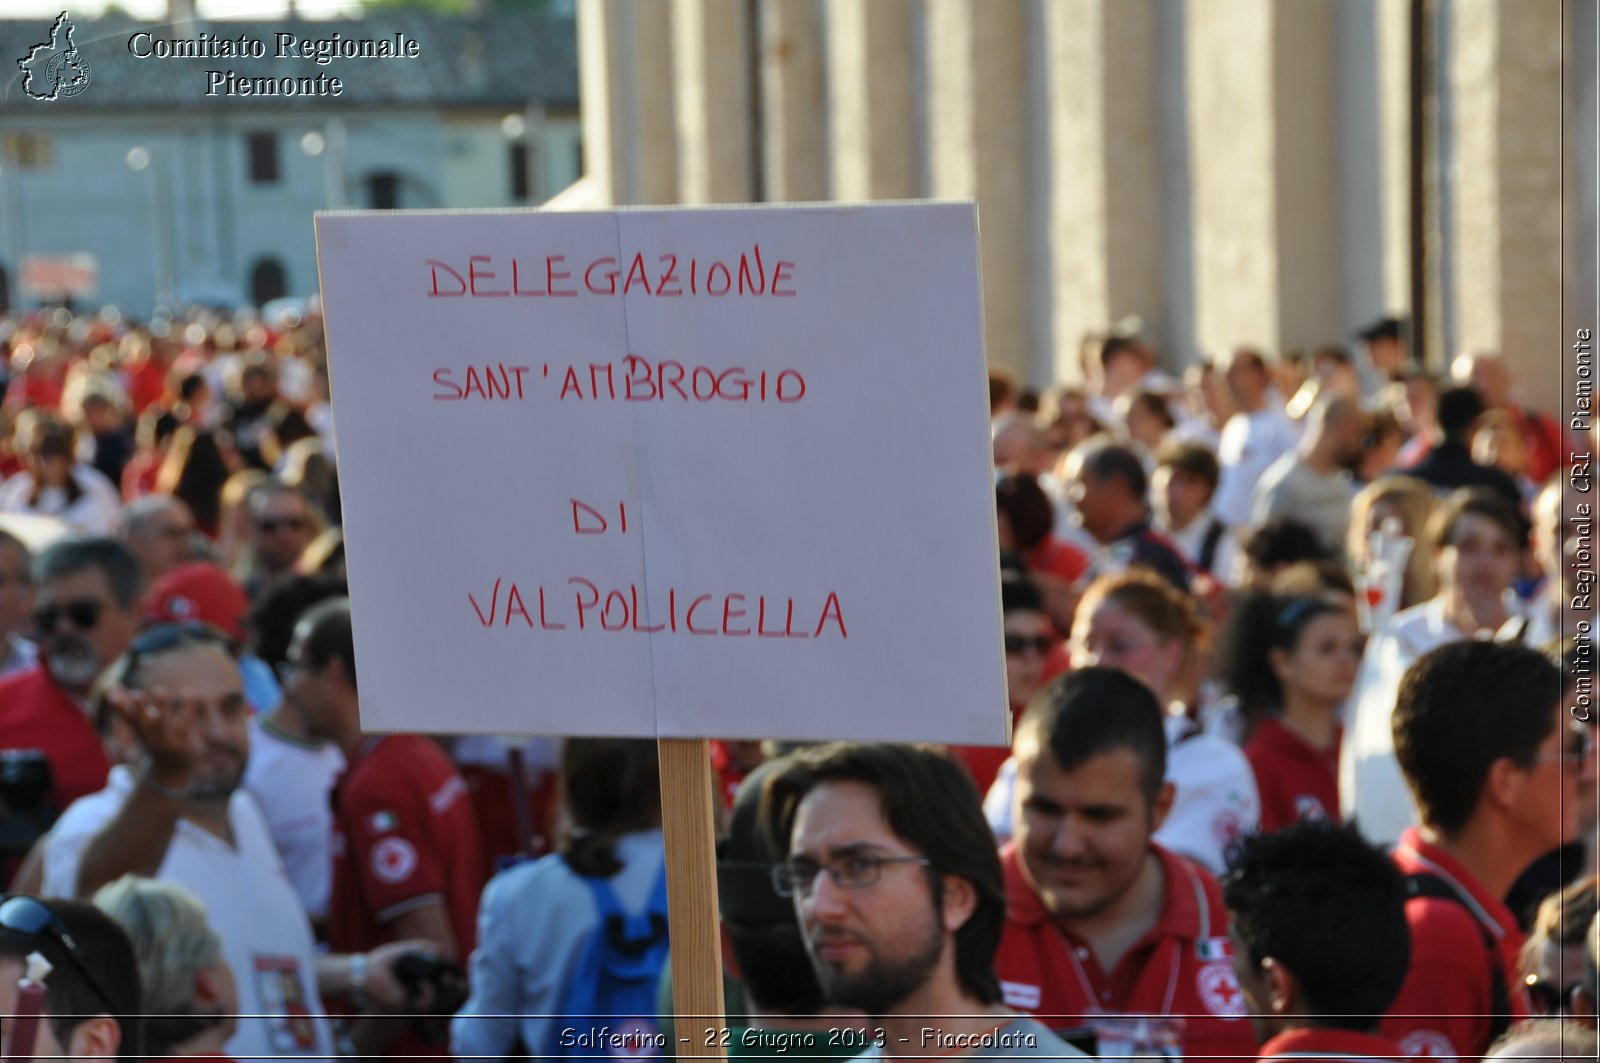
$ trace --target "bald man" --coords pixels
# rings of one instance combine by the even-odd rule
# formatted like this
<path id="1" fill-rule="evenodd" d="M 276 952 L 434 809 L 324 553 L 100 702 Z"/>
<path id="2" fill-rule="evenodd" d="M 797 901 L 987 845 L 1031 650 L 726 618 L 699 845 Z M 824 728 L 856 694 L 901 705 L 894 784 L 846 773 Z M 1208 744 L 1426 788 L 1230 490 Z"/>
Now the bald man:
<path id="1" fill-rule="evenodd" d="M 1350 516 L 1352 493 L 1350 471 L 1362 455 L 1368 420 L 1355 399 L 1338 397 L 1318 402 L 1308 416 L 1306 432 L 1297 448 L 1274 462 L 1263 475 L 1253 495 L 1251 523 L 1259 526 L 1275 516 L 1292 516 L 1314 528 L 1322 545 L 1338 557 L 1342 557 Z"/>

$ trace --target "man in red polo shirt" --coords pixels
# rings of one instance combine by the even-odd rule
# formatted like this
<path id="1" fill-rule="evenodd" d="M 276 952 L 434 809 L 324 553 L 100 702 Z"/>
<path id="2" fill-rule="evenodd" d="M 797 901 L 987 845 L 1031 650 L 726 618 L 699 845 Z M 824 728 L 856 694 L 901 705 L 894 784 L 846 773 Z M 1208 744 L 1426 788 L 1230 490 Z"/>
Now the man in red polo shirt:
<path id="1" fill-rule="evenodd" d="M 340 597 L 315 606 L 297 622 L 288 654 L 284 696 L 299 709 L 310 736 L 335 742 L 349 764 L 334 791 L 333 883 L 329 911 L 330 946 L 335 952 L 364 951 L 398 939 L 427 939 L 443 957 L 465 961 L 475 945 L 477 904 L 486 879 L 481 841 L 466 784 L 434 741 L 421 735 L 364 736 L 361 729 L 349 601 Z"/>
<path id="2" fill-rule="evenodd" d="M 136 607 L 141 591 L 138 563 L 123 544 L 108 537 L 63 539 L 49 547 L 35 561 L 34 581 L 38 588 L 32 616 L 39 661 L 32 667 L 6 676 L 0 683 L 0 747 L 10 750 L 38 749 L 45 754 L 52 776 L 51 797 L 58 813 L 78 798 L 103 789 L 111 768 L 85 702 L 97 677 L 122 653 L 138 628 Z"/>
<path id="3" fill-rule="evenodd" d="M 1410 974 L 1381 1029 L 1414 1058 L 1477 1058 L 1513 1020 L 1529 1016 L 1530 1008 L 1516 971 L 1524 935 L 1502 899 L 1529 863 L 1576 836 L 1579 807 L 1575 789 L 1590 735 L 1563 711 L 1561 672 L 1542 655 L 1522 645 L 1474 640 L 1447 644 L 1418 659 L 1402 678 L 1392 719 L 1396 755 L 1419 811 L 1422 826 L 1406 829 L 1392 857 L 1409 880 L 1413 897 L 1405 906 L 1414 951 Z"/>
<path id="4" fill-rule="evenodd" d="M 1249 835 L 1234 850 L 1221 888 L 1230 916 L 1233 965 L 1257 1034 L 1264 1042 L 1259 1058 L 1276 1061 L 1308 1057 L 1336 1061 L 1400 1060 L 1400 1046 L 1375 1034 L 1382 1016 L 1393 1002 L 1406 975 L 1410 957 L 1405 881 L 1383 850 L 1367 843 L 1353 826 L 1307 820 L 1274 833 Z"/>
<path id="5" fill-rule="evenodd" d="M 1093 666 L 1053 681 L 1030 705 L 1016 739 L 1015 840 L 1002 851 L 1009 911 L 996 965 L 1007 1004 L 1033 1013 L 1053 1029 L 1092 1030 L 1101 1056 L 1158 1055 L 1250 1059 L 1257 1046 L 1229 957 L 1227 918 L 1217 883 L 1205 870 L 1151 842 L 1173 801 L 1173 784 L 1164 783 L 1166 747 L 1161 710 L 1146 686 L 1116 669 Z"/>

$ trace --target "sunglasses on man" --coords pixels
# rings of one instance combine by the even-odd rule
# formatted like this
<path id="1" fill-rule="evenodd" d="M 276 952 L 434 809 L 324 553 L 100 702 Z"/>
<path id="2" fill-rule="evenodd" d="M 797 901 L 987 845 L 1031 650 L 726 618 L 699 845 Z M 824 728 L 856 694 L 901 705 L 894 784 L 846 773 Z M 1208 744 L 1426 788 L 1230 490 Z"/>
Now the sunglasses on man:
<path id="1" fill-rule="evenodd" d="M 59 603 L 49 602 L 36 606 L 32 614 L 32 621 L 35 633 L 53 633 L 63 617 L 76 629 L 85 632 L 93 630 L 97 625 L 102 614 L 105 603 L 97 599 L 78 599 Z"/>

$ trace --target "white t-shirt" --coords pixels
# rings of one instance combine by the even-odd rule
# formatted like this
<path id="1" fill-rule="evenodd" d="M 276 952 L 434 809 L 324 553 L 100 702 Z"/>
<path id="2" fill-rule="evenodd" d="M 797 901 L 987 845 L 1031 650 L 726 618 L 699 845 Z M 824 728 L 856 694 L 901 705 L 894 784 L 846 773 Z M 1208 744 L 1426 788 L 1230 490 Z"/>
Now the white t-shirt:
<path id="1" fill-rule="evenodd" d="M 330 1059 L 336 1056 L 331 1030 L 317 991 L 314 967 L 314 944 L 310 924 L 280 860 L 255 800 L 241 788 L 232 795 L 228 811 L 236 848 L 188 820 L 179 821 L 157 877 L 180 884 L 194 893 L 206 907 L 210 924 L 223 940 L 223 955 L 234 974 L 242 1016 L 224 1051 L 235 1058 L 285 1056 Z M 73 803 L 51 830 L 44 854 L 43 890 L 47 896 L 72 896 L 85 847 L 115 815 L 137 783 L 129 768 L 113 767 L 106 789 Z"/>
<path id="2" fill-rule="evenodd" d="M 289 737 L 271 727 L 264 716 L 251 719 L 250 755 L 242 786 L 255 798 L 290 879 L 308 914 L 313 920 L 327 917 L 331 892 L 333 819 L 328 797 L 346 762 L 342 753 L 334 743 L 307 743 Z"/>
<path id="3" fill-rule="evenodd" d="M 69 504 L 65 492 L 58 488 L 48 488 L 41 492 L 37 505 L 28 503 L 36 484 L 33 475 L 26 471 L 18 472 L 0 485 L 0 512 L 28 513 L 59 518 L 75 531 L 85 534 L 111 536 L 117 534 L 121 523 L 121 501 L 119 491 L 104 474 L 91 466 L 76 464 L 72 470 L 72 475 L 81 493 L 77 500 Z"/>
<path id="4" fill-rule="evenodd" d="M 1251 520 L 1253 491 L 1270 464 L 1296 447 L 1298 432 L 1284 412 L 1269 399 L 1267 405 L 1253 414 L 1235 413 L 1223 429 L 1217 453 L 1221 474 L 1218 488 L 1211 502 L 1211 507 L 1236 533 L 1245 529 Z"/>

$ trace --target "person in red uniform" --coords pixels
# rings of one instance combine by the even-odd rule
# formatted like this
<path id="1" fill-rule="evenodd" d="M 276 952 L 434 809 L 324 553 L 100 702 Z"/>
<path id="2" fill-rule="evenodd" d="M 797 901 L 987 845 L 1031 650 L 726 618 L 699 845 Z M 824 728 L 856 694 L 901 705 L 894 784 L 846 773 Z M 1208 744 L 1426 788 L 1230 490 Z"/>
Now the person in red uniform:
<path id="1" fill-rule="evenodd" d="M 1014 746 L 1018 764 L 1014 811 L 1015 839 L 1002 850 L 1009 911 L 996 964 L 1007 1004 L 1034 1014 L 1055 1030 L 1086 1029 L 1095 1033 L 1099 1056 L 1181 1055 L 1187 1058 L 1250 1059 L 1257 1052 L 1242 993 L 1228 957 L 1227 916 L 1216 880 L 1203 869 L 1151 842 L 1173 801 L 1174 787 L 1165 781 L 1166 744 L 1160 707 L 1147 686 L 1118 669 L 1091 666 L 1055 680 L 1030 704 Z"/>
<path id="2" fill-rule="evenodd" d="M 35 561 L 36 597 L 31 621 L 37 641 L 38 664 L 0 679 L 0 749 L 42 751 L 50 767 L 52 782 L 50 797 L 58 813 L 78 798 L 104 788 L 111 767 L 85 703 L 96 678 L 122 653 L 138 629 L 137 604 L 142 589 L 137 561 L 123 544 L 110 538 L 89 537 L 61 540 L 45 550 Z"/>
<path id="3" fill-rule="evenodd" d="M 1540 855 L 1575 837 L 1579 807 L 1575 788 L 1589 739 L 1588 731 L 1563 711 L 1561 671 L 1541 654 L 1521 645 L 1474 640 L 1452 643 L 1425 654 L 1403 675 L 1392 719 L 1397 758 L 1420 813 L 1421 826 L 1406 829 L 1392 855 L 1416 895 L 1405 906 L 1414 951 L 1410 973 L 1382 1028 L 1410 1057 L 1480 1058 L 1510 1021 L 1530 1015 L 1530 1005 L 1515 972 L 1524 939 L 1514 915 L 1502 901 L 1521 872 Z"/>
<path id="4" fill-rule="evenodd" d="M 362 735 L 349 603 L 341 597 L 316 605 L 297 622 L 287 658 L 284 694 L 300 709 L 310 736 L 338 743 L 349 764 L 334 791 L 334 864 L 329 916 L 330 946 L 336 952 L 362 952 L 396 940 L 419 939 L 431 942 L 442 957 L 464 961 L 475 946 L 477 903 L 486 880 L 481 840 L 467 785 L 439 746 L 422 735 Z M 424 1046 L 414 1038 L 404 1037 L 389 1046 L 395 1054 L 448 1054 L 445 1046 Z"/>
<path id="5" fill-rule="evenodd" d="M 1247 601 L 1234 618 L 1248 623 L 1248 614 L 1259 614 L 1259 621 L 1244 630 L 1256 637 L 1235 640 L 1244 659 L 1237 669 L 1235 689 L 1250 737 L 1243 749 L 1254 773 L 1261 804 L 1260 829 L 1271 832 L 1303 819 L 1337 818 L 1339 813 L 1338 770 L 1342 733 L 1338 715 L 1355 682 L 1363 644 L 1354 612 L 1344 603 L 1324 598 L 1269 596 Z"/>
<path id="6" fill-rule="evenodd" d="M 1392 1004 L 1406 975 L 1411 953 L 1405 915 L 1406 882 L 1383 850 L 1366 842 L 1354 827 L 1325 821 L 1304 821 L 1274 833 L 1248 835 L 1233 851 L 1229 870 L 1222 880 L 1223 897 L 1229 911 L 1233 966 L 1257 1035 L 1264 1041 L 1258 1058 L 1277 1061 L 1311 1057 L 1332 1061 L 1400 1060 L 1400 1046 L 1376 1033 L 1381 1016 Z"/>

